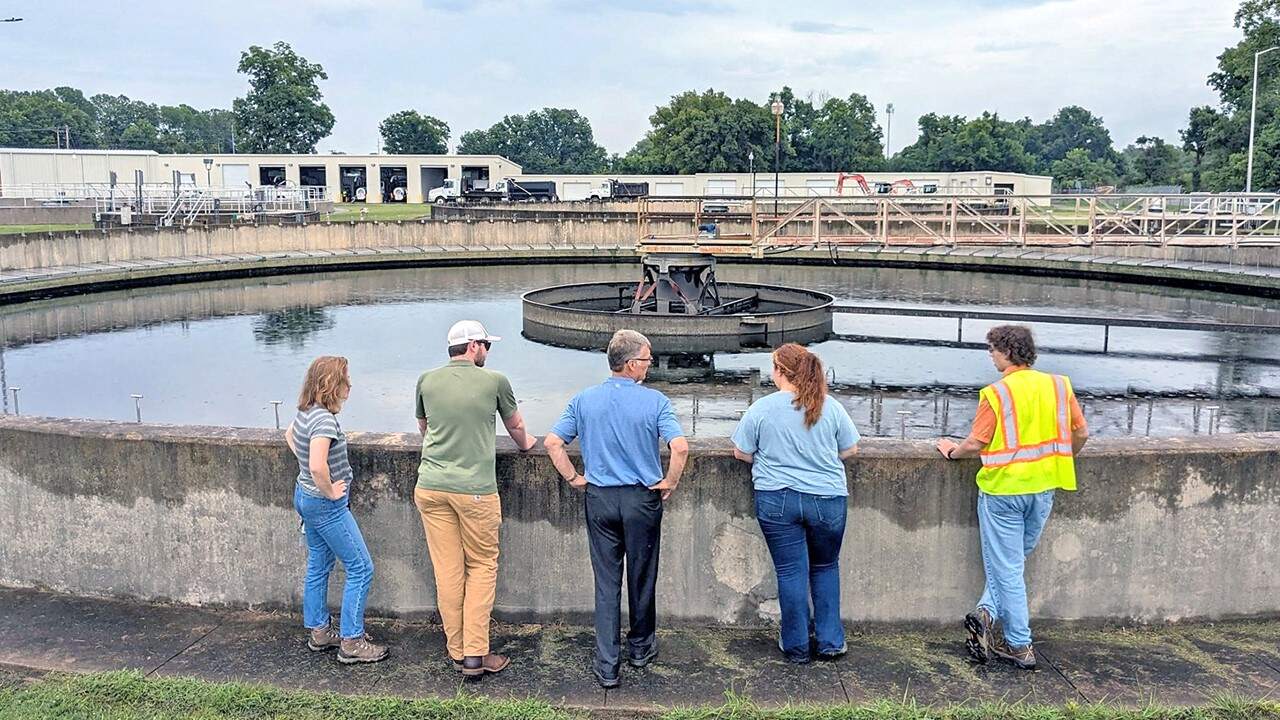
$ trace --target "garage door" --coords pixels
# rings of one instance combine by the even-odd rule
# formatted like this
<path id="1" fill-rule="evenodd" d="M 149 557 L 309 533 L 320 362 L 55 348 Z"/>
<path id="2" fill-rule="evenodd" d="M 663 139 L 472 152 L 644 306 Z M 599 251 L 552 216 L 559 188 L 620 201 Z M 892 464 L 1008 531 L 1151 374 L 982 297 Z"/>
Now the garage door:
<path id="1" fill-rule="evenodd" d="M 564 182 L 562 185 L 560 199 L 563 201 L 578 201 L 583 200 L 589 197 L 591 184 L 588 182 L 576 181 L 578 182 Z"/>
<path id="2" fill-rule="evenodd" d="M 709 196 L 717 196 L 734 195 L 737 191 L 737 185 L 736 180 L 730 179 L 710 179 L 706 181 L 706 190 L 705 194 Z"/>
<path id="3" fill-rule="evenodd" d="M 224 164 L 222 167 L 222 186 L 228 188 L 243 188 L 250 178 L 249 165 L 245 164 Z"/>
<path id="4" fill-rule="evenodd" d="M 680 196 L 684 195 L 684 182 L 656 182 L 654 186 L 654 196 Z"/>

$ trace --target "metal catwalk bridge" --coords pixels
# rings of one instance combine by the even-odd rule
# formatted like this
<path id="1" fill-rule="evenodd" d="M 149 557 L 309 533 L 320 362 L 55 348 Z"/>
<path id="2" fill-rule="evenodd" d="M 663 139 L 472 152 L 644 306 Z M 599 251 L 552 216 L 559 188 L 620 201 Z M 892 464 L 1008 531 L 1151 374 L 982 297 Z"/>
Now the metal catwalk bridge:
<path id="1" fill-rule="evenodd" d="M 1229 247 L 1280 245 L 1280 194 L 1084 195 L 881 195 L 793 197 L 645 198 L 638 203 L 638 250 L 647 253 L 698 253 L 762 257 L 800 247 L 876 245 L 921 246 L 1089 247 L 1096 245 L 1131 245 Z"/>

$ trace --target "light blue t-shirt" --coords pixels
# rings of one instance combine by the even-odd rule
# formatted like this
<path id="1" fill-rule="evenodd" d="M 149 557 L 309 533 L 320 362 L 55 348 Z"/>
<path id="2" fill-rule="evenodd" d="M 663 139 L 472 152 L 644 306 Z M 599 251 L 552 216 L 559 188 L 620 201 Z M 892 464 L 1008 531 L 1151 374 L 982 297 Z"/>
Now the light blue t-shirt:
<path id="1" fill-rule="evenodd" d="M 844 463 L 839 458 L 839 453 L 852 447 L 861 439 L 846 409 L 832 397 L 827 396 L 820 419 L 812 428 L 805 428 L 803 411 L 794 406 L 794 392 L 779 391 L 764 397 L 752 404 L 742 418 L 732 437 L 733 444 L 743 452 L 753 455 L 752 475 L 755 489 L 767 491 L 788 488 L 801 492 L 825 496 L 848 496 Z"/>
<path id="2" fill-rule="evenodd" d="M 629 379 L 613 376 L 600 384 L 583 390 L 572 399 L 551 432 L 567 443 L 579 438 L 586 476 L 590 484 L 602 487 L 657 484 L 663 477 L 660 455 L 659 436 L 668 443 L 684 435 L 670 402 L 661 392 L 645 387 Z"/>

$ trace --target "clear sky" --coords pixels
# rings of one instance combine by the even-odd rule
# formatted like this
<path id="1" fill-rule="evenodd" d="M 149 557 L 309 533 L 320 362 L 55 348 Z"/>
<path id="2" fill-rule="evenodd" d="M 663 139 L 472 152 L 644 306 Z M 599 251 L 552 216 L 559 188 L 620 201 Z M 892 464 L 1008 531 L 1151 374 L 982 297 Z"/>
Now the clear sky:
<path id="1" fill-rule="evenodd" d="M 576 108 L 591 120 L 598 141 L 612 152 L 625 152 L 648 130 L 648 115 L 679 91 L 711 88 L 762 102 L 785 83 L 802 96 L 866 94 L 878 109 L 883 128 L 885 104 L 895 104 L 890 145 L 894 151 L 914 140 L 917 116 L 930 111 L 971 116 L 985 110 L 1042 121 L 1062 105 L 1080 104 L 1102 116 L 1120 148 L 1146 133 L 1176 141 L 1191 106 L 1217 100 L 1205 83 L 1219 53 L 1240 38 L 1232 23 L 1236 0 L 904 0 L 900 2 L 717 0 L 267 0 L 84 2 L 61 0 L 0 0 L 0 17 L 22 16 L 23 23 L 0 24 L 0 88 L 37 89 L 66 85 L 161 103 L 227 108 L 248 86 L 235 69 L 241 50 L 282 40 L 328 71 L 321 88 L 338 121 L 319 151 L 373 152 L 380 120 L 392 112 L 410 108 L 445 119 L 452 131 L 451 146 L 465 130 L 489 126 L 503 116 L 548 106 Z"/>

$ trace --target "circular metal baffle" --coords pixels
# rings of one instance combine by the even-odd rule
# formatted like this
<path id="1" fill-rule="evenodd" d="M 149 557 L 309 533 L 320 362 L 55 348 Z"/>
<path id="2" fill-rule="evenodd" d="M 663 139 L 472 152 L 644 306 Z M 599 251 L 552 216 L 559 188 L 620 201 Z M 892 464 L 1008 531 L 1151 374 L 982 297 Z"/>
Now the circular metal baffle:
<path id="1" fill-rule="evenodd" d="M 826 340 L 832 332 L 832 296 L 826 293 L 796 288 L 740 283 L 718 283 L 722 302 L 756 297 L 753 311 L 730 314 L 697 314 L 630 312 L 637 286 L 635 282 L 619 281 L 556 286 L 529 291 L 522 296 L 524 336 L 536 342 L 583 349 L 604 350 L 614 332 L 620 329 L 634 329 L 650 338 L 654 353 L 684 353 L 739 352 L 775 347 L 787 342 L 806 344 Z"/>

